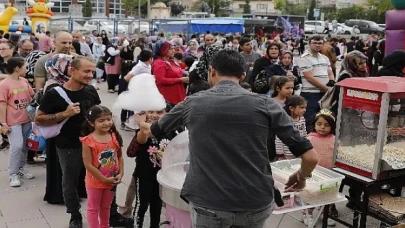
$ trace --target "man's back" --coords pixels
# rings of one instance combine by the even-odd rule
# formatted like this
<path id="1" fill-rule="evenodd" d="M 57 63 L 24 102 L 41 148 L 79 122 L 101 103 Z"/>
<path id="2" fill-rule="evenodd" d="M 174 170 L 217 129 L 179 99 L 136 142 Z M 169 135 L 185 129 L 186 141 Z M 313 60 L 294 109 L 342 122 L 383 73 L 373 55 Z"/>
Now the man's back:
<path id="1" fill-rule="evenodd" d="M 190 136 L 190 169 L 187 175 L 182 191 L 182 196 L 197 205 L 224 211 L 246 211 L 269 207 L 273 199 L 273 182 L 267 149 L 267 141 L 269 130 L 279 134 L 278 136 L 291 142 L 289 137 L 293 134 L 291 126 L 292 122 L 282 109 L 270 98 L 248 92 L 234 82 L 224 81 L 207 91 L 201 92 L 189 98 L 184 102 L 183 121 L 189 131 Z"/>
<path id="2" fill-rule="evenodd" d="M 50 41 L 50 37 L 49 37 L 45 35 L 44 35 L 40 37 L 38 43 L 38 48 L 40 51 L 49 52 L 51 51 Z"/>

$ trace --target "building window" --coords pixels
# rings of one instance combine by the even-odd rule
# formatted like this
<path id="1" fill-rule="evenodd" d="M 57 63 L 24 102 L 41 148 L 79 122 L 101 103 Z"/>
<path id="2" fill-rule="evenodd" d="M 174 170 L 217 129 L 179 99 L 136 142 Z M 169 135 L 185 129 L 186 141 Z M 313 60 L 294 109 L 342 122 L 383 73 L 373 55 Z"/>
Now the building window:
<path id="1" fill-rule="evenodd" d="M 63 6 L 61 12 L 65 13 L 69 13 L 69 8 L 65 8 Z"/>
<path id="2" fill-rule="evenodd" d="M 238 7 L 239 5 L 239 9 L 243 9 L 245 4 L 239 4 Z"/>
<path id="3" fill-rule="evenodd" d="M 257 10 L 265 10 L 269 7 L 266 7 L 269 5 L 265 4 L 257 4 Z"/>

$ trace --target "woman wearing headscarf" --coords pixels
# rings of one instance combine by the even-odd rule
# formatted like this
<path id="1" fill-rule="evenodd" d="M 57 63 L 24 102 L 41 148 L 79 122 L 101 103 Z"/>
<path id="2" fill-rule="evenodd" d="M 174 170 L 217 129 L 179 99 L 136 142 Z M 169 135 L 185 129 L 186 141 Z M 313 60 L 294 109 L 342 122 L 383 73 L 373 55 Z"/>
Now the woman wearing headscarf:
<path id="1" fill-rule="evenodd" d="M 81 45 L 79 41 L 73 41 L 72 44 L 72 48 L 71 52 L 74 53 L 76 53 L 78 55 L 83 55 L 81 52 Z"/>
<path id="2" fill-rule="evenodd" d="M 96 76 L 97 82 L 100 82 L 100 80 L 103 75 L 104 71 L 104 59 L 106 46 L 102 43 L 102 39 L 101 37 L 97 37 L 95 42 L 94 42 L 92 47 L 93 55 L 95 59 L 97 65 L 96 72 Z"/>
<path id="3" fill-rule="evenodd" d="M 298 90 L 299 88 L 299 84 L 302 84 L 301 79 L 298 73 L 298 67 L 294 65 L 293 59 L 293 55 L 291 51 L 282 51 L 282 53 L 280 57 L 280 61 L 276 62 L 276 63 L 269 66 L 266 70 L 266 82 L 269 82 L 269 79 L 273 76 L 292 76 L 295 78 L 294 85 L 294 90 Z"/>
<path id="4" fill-rule="evenodd" d="M 221 50 L 223 48 L 213 45 L 206 47 L 204 52 L 201 57 L 194 70 L 190 72 L 190 81 L 189 83 L 190 85 L 196 81 L 201 80 L 208 81 L 208 71 L 210 62 L 212 57 Z"/>
<path id="5" fill-rule="evenodd" d="M 343 81 L 344 80 L 348 78 L 357 77 L 368 77 L 369 75 L 367 71 L 367 57 L 361 52 L 356 50 L 347 54 L 344 58 L 341 64 L 341 69 L 336 81 L 337 82 Z M 338 101 L 339 97 L 340 90 L 338 87 L 334 90 L 333 99 L 334 101 Z M 332 106 L 331 110 L 336 116 L 338 107 L 338 102 L 334 102 L 336 103 Z"/>
<path id="6" fill-rule="evenodd" d="M 382 67 L 383 61 L 385 54 L 385 40 L 381 40 L 377 46 L 377 51 L 374 53 L 372 61 L 373 65 L 370 76 L 374 76 L 378 74 L 377 73 Z"/>
<path id="7" fill-rule="evenodd" d="M 122 48 L 123 47 L 118 46 L 119 44 L 119 39 L 116 37 L 110 39 L 110 44 L 107 48 L 105 55 L 105 71 L 107 75 L 108 91 L 110 93 L 115 93 L 115 87 L 118 85 L 120 72 L 121 63 L 121 59 L 120 55 Z"/>
<path id="8" fill-rule="evenodd" d="M 50 204 L 63 204 L 64 202 L 62 191 L 62 173 L 60 165 L 58 155 L 57 157 L 55 142 L 54 138 L 46 140 L 46 151 L 47 155 L 46 164 L 46 190 L 44 198 L 44 201 L 46 201 Z M 44 88 L 45 93 L 55 86 L 59 86 L 66 82 L 69 79 L 68 70 L 70 63 L 73 58 L 73 55 L 60 54 L 56 54 L 50 59 L 45 63 L 45 67 L 47 74 L 48 79 L 45 87 Z M 85 169 L 83 168 L 78 179 L 78 191 L 79 197 L 84 198 L 87 196 L 84 183 Z"/>
<path id="9" fill-rule="evenodd" d="M 197 49 L 199 45 L 197 41 L 195 40 L 191 40 L 188 42 L 188 46 L 185 53 L 184 54 L 184 58 L 189 57 L 193 57 L 194 59 L 198 59 L 199 53 L 198 55 Z"/>
<path id="10" fill-rule="evenodd" d="M 278 62 L 281 51 L 280 45 L 276 43 L 269 43 L 267 47 L 265 55 L 255 61 L 253 67 L 253 71 L 249 82 L 248 83 L 252 86 L 253 92 L 258 92 L 254 87 L 254 81 L 257 76 L 261 71 L 266 70 L 269 66 Z M 265 93 L 268 91 L 264 91 L 261 93 Z"/>
<path id="11" fill-rule="evenodd" d="M 171 41 L 171 42 L 175 47 L 177 53 L 184 53 L 185 51 L 185 49 L 183 45 L 183 39 L 180 37 L 175 37 L 177 38 L 173 38 Z"/>
<path id="12" fill-rule="evenodd" d="M 397 50 L 386 56 L 383 60 L 382 64 L 383 68 L 378 71 L 376 75 L 377 76 L 393 76 L 404 77 L 405 69 L 405 51 L 399 50 Z"/>
<path id="13" fill-rule="evenodd" d="M 156 44 L 154 50 L 155 60 L 152 65 L 152 72 L 155 76 L 156 80 L 156 84 L 160 92 L 168 103 L 175 105 L 181 102 L 185 99 L 186 94 L 184 84 L 186 84 L 190 81 L 188 77 L 183 77 L 183 71 L 179 65 L 173 60 L 174 52 L 174 47 L 170 42 L 159 40 Z"/>

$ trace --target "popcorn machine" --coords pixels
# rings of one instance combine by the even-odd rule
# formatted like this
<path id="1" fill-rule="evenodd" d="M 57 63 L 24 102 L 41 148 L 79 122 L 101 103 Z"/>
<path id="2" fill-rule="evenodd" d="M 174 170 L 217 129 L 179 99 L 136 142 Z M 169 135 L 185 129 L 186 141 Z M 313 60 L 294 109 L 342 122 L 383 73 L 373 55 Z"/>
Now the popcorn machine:
<path id="1" fill-rule="evenodd" d="M 369 78 L 352 78 L 346 79 L 338 83 L 340 89 L 338 114 L 336 128 L 336 139 L 334 151 L 335 166 L 337 167 L 375 180 L 405 174 L 405 78 L 393 77 L 371 77 Z"/>

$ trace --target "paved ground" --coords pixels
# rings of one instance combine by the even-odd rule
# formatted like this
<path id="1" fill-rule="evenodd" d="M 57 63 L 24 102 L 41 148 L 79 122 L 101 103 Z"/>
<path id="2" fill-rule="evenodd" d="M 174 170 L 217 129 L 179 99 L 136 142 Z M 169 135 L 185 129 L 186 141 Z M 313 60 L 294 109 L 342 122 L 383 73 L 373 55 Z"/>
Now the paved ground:
<path id="1" fill-rule="evenodd" d="M 46 175 L 45 172 L 45 165 L 44 161 L 39 161 L 34 165 L 28 165 L 27 169 L 35 174 L 36 178 L 32 180 L 25 180 L 20 188 L 11 188 L 8 184 L 8 174 L 7 169 L 8 151 L 0 152 L 0 228 L 66 228 L 68 223 L 69 217 L 65 212 L 65 206 L 60 206 L 50 205 L 43 201 Z M 284 228 L 304 228 L 305 226 L 299 221 L 301 217 L 300 211 L 283 216 L 271 216 L 267 223 L 267 228 L 273 228 L 277 227 Z M 126 192 L 135 164 L 134 160 L 125 156 L 125 175 L 123 179 L 123 183 L 119 186 L 117 192 L 118 204 L 123 205 Z M 115 99 L 116 95 L 106 93 L 106 83 L 100 85 L 100 95 L 104 105 L 111 107 Z M 351 215 L 346 215 L 349 211 L 342 205 L 338 205 L 338 210 L 345 215 L 344 218 L 348 220 Z M 124 143 L 128 144 L 132 136 L 127 132 L 123 132 Z M 367 227 L 373 228 L 378 226 L 379 223 L 370 219 Z M 82 212 L 85 217 L 86 214 L 86 202 L 82 201 Z M 88 227 L 86 219 L 84 219 L 84 227 Z M 318 227 L 322 226 L 318 223 Z M 339 225 L 336 227 L 344 227 Z"/>

